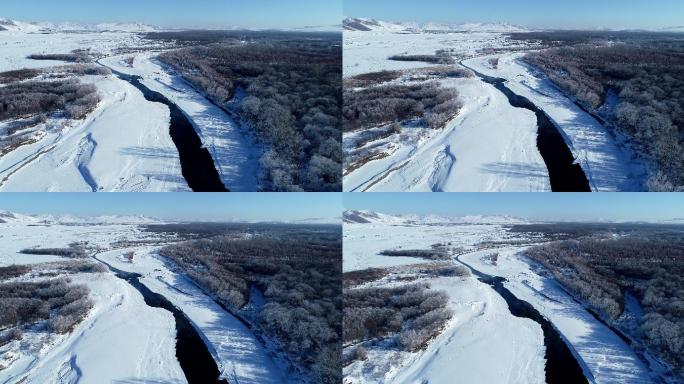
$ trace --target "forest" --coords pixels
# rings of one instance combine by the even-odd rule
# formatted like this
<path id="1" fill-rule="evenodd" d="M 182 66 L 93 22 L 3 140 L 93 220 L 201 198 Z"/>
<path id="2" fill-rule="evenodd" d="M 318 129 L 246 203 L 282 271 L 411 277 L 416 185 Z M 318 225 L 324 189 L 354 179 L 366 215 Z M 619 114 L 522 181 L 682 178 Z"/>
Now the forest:
<path id="1" fill-rule="evenodd" d="M 400 123 L 417 118 L 423 124 L 432 128 L 441 128 L 456 115 L 463 105 L 456 90 L 452 88 L 444 88 L 432 82 L 413 85 L 383 85 L 357 90 L 345 88 L 344 94 L 343 121 L 344 131 L 348 132 L 396 123 Z"/>
<path id="2" fill-rule="evenodd" d="M 684 379 L 684 303 L 681 299 L 684 295 L 684 231 L 682 227 L 668 226 L 645 226 L 643 231 L 633 230 L 620 232 L 586 235 L 573 239 L 559 240 L 531 248 L 526 252 L 527 256 L 546 267 L 561 284 L 576 297 L 604 316 L 613 324 L 642 344 L 653 354 L 673 367 L 679 379 Z M 643 316 L 637 319 L 636 325 L 625 321 L 626 294 L 632 295 L 637 299 L 643 311 Z"/>
<path id="3" fill-rule="evenodd" d="M 684 39 L 665 34 L 618 34 L 617 41 L 598 40 L 601 36 L 571 34 L 558 36 L 552 34 L 548 36 L 542 33 L 538 38 L 551 45 L 570 44 L 527 54 L 523 60 L 541 70 L 552 82 L 586 109 L 606 122 L 608 126 L 615 130 L 615 134 L 624 136 L 640 155 L 654 164 L 645 186 L 649 191 L 680 191 L 684 189 L 684 94 Z"/>
<path id="4" fill-rule="evenodd" d="M 389 339 L 398 347 L 407 351 L 415 351 L 426 347 L 429 340 L 441 332 L 443 327 L 453 314 L 451 310 L 447 308 L 448 297 L 445 292 L 431 289 L 428 283 L 415 283 L 389 287 L 355 288 L 344 288 L 344 305 L 343 325 L 344 343 L 348 345 L 358 344 L 345 354 L 345 365 L 355 360 L 365 360 L 363 342 L 369 342 Z"/>
<path id="5" fill-rule="evenodd" d="M 0 88 L 0 121 L 15 119 L 38 114 L 47 114 L 63 110 L 69 118 L 82 119 L 96 107 L 100 100 L 96 87 L 91 84 L 82 84 L 78 79 L 68 79 L 53 81 L 32 81 L 12 83 Z"/>
<path id="6" fill-rule="evenodd" d="M 202 42 L 214 41 L 205 45 L 188 47 L 160 54 L 159 59 L 180 73 L 186 81 L 206 95 L 214 103 L 242 121 L 266 149 L 260 160 L 262 171 L 262 189 L 268 191 L 340 191 L 343 156 L 341 146 L 341 128 L 342 84 L 341 79 L 342 57 L 340 36 L 336 34 L 280 34 L 276 35 L 244 33 L 238 36 L 220 33 L 210 39 L 200 35 L 195 38 Z M 153 35 L 157 39 L 163 36 Z"/>
<path id="7" fill-rule="evenodd" d="M 342 299 L 341 284 L 341 231 L 339 226 L 326 226 L 262 225 L 260 230 L 239 233 L 233 232 L 208 238 L 191 240 L 166 247 L 160 250 L 160 255 L 171 260 L 201 287 L 232 313 L 250 323 L 259 332 L 263 332 L 270 340 L 276 340 L 288 360 L 305 369 L 314 382 L 327 383 L 339 383 L 341 379 L 339 370 L 342 331 L 341 326 Z M 263 295 L 266 304 L 255 307 L 254 302 L 256 294 Z"/>
<path id="8" fill-rule="evenodd" d="M 15 340 L 22 340 L 23 332 L 28 326 L 36 329 L 44 329 L 50 332 L 61 333 L 69 332 L 86 317 L 93 305 L 88 288 L 83 285 L 74 284 L 67 278 L 62 277 L 58 278 L 54 277 L 58 272 L 68 272 L 96 273 L 105 271 L 104 266 L 87 261 L 75 260 L 71 260 L 64 262 L 41 263 L 29 266 L 21 265 L 13 265 L 0 267 L 0 320 L 0 346 Z M 31 273 L 47 278 L 37 281 L 22 281 L 15 278 Z"/>

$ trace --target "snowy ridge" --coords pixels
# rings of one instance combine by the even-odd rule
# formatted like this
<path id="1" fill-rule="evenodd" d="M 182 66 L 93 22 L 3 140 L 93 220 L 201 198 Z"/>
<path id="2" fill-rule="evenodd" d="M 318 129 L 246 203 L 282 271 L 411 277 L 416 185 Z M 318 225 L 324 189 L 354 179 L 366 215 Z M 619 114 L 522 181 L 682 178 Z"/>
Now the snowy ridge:
<path id="1" fill-rule="evenodd" d="M 138 32 L 150 32 L 162 30 L 162 28 L 156 26 L 140 23 L 109 23 L 87 24 L 82 24 L 67 22 L 62 23 L 38 23 L 42 30 L 46 32 L 75 31 L 102 32 L 129 32 L 133 33 Z"/>
<path id="2" fill-rule="evenodd" d="M 402 33 L 443 32 L 523 32 L 530 30 L 521 26 L 504 23 L 472 23 L 456 24 L 429 22 L 423 24 L 412 22 L 401 22 L 397 23 L 382 21 L 370 18 L 357 18 L 349 17 L 344 19 L 343 24 L 344 31 L 362 31 L 367 32 L 372 31 L 379 32 Z"/>
<path id="3" fill-rule="evenodd" d="M 4 18 L 0 18 L 0 31 L 30 32 L 36 32 L 40 31 L 41 27 L 37 25 L 13 20 Z"/>
<path id="4" fill-rule="evenodd" d="M 36 217 L 32 216 L 19 214 L 7 211 L 0 211 L 0 224 L 7 223 L 36 223 L 40 221 L 40 219 Z"/>
<path id="5" fill-rule="evenodd" d="M 7 211 L 0 211 L 0 224 L 4 223 L 17 224 L 35 224 L 39 223 L 44 224 L 88 224 L 92 225 L 99 224 L 149 224 L 163 222 L 159 219 L 140 215 L 112 215 L 90 216 L 60 215 L 28 215 L 15 213 Z"/>
<path id="6" fill-rule="evenodd" d="M 365 210 L 346 210 L 343 215 L 343 222 L 349 224 L 379 224 L 402 225 L 411 225 L 462 224 L 495 224 L 506 225 L 530 223 L 530 221 L 523 219 L 507 215 L 475 215 L 459 216 L 425 215 L 408 214 L 406 215 L 391 215 Z"/>
<path id="7" fill-rule="evenodd" d="M 127 32 L 134 33 L 159 31 L 163 29 L 156 26 L 140 23 L 110 23 L 84 24 L 69 22 L 61 22 L 57 23 L 51 22 L 40 22 L 30 23 L 4 18 L 0 18 L 0 31 L 9 31 L 30 33 L 61 32 L 69 31 L 98 32 Z"/>

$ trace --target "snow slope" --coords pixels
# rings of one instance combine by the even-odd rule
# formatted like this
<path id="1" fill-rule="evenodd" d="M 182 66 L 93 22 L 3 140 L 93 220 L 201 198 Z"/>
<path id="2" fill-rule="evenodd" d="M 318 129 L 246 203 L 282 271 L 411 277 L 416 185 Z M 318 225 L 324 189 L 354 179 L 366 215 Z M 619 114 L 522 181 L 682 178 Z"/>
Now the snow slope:
<path id="1" fill-rule="evenodd" d="M 496 69 L 486 62 L 491 56 L 485 56 L 467 60 L 463 63 L 486 75 L 507 79 L 506 85 L 516 94 L 526 97 L 546 113 L 561 130 L 570 149 L 587 176 L 592 190 L 610 192 L 643 190 L 642 184 L 644 176 L 643 166 L 623 147 L 618 144 L 616 139 L 599 122 L 576 105 L 566 97 L 546 78 L 535 74 L 530 67 L 520 60 L 523 52 L 493 56 L 499 58 L 499 63 Z"/>
<path id="2" fill-rule="evenodd" d="M 23 22 L 5 18 L 0 18 L 0 32 L 24 32 L 28 33 L 40 31 L 41 27 L 35 24 Z"/>
<path id="3" fill-rule="evenodd" d="M 348 17 L 343 20 L 343 27 L 345 31 L 372 32 L 401 33 L 450 32 L 495 32 L 502 33 L 521 32 L 530 31 L 527 28 L 506 23 L 467 23 L 457 24 L 430 22 L 423 23 L 407 22 L 390 22 L 367 18 Z"/>
<path id="4" fill-rule="evenodd" d="M 194 124 L 203 144 L 210 152 L 223 183 L 232 191 L 257 191 L 259 168 L 258 162 L 261 152 L 245 131 L 241 129 L 238 122 L 195 90 L 180 77 L 168 71 L 154 58 L 158 53 L 148 52 L 135 55 L 132 68 L 124 63 L 124 59 L 133 55 L 112 56 L 99 61 L 117 71 L 142 77 L 142 81 L 145 86 L 164 95 L 181 108 Z"/>

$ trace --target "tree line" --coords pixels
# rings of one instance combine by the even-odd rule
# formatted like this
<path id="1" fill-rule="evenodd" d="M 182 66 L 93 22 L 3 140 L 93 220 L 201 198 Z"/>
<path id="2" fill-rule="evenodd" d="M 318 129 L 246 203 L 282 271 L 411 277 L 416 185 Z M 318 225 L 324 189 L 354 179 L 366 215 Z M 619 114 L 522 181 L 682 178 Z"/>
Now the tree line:
<path id="1" fill-rule="evenodd" d="M 341 313 L 342 309 L 341 274 L 341 234 L 338 228 L 319 227 L 318 231 L 299 231 L 294 228 L 279 227 L 283 230 L 252 232 L 249 236 L 221 235 L 210 238 L 193 240 L 166 247 L 159 254 L 175 262 L 186 274 L 238 316 L 250 318 L 257 327 L 267 335 L 276 340 L 290 361 L 306 369 L 315 382 L 326 383 L 337 383 L 341 381 L 339 366 L 341 351 Z M 253 318 L 243 310 L 253 297 L 254 288 L 263 294 L 266 303 L 257 309 Z"/>
<path id="2" fill-rule="evenodd" d="M 557 241 L 531 248 L 527 252 L 528 256 L 548 268 L 559 282 L 577 297 L 598 311 L 606 314 L 611 321 L 631 336 L 640 341 L 655 355 L 672 366 L 674 373 L 680 380 L 684 378 L 684 239 L 680 229 L 665 229 L 658 231 L 624 234 L 616 238 L 609 236 L 586 236 L 575 239 Z M 622 316 L 625 311 L 625 297 L 627 293 L 634 295 L 643 309 L 644 315 L 633 328 L 623 322 Z"/>
<path id="3" fill-rule="evenodd" d="M 341 66 L 342 60 L 341 48 L 336 38 L 302 39 L 294 38 L 290 40 L 278 40 L 259 39 L 246 43 L 226 42 L 186 48 L 161 54 L 160 60 L 174 68 L 192 85 L 203 92 L 218 105 L 239 116 L 252 130 L 258 140 L 266 146 L 266 151 L 261 158 L 263 189 L 277 191 L 341 191 L 341 169 L 343 157 L 341 146 L 341 122 L 340 111 L 342 104 Z"/>
<path id="4" fill-rule="evenodd" d="M 612 44 L 596 43 L 554 48 L 527 54 L 523 59 L 543 71 L 558 87 L 594 113 L 600 114 L 620 133 L 625 135 L 641 154 L 656 165 L 655 169 L 649 176 L 645 187 L 653 191 L 669 191 L 682 190 L 684 186 L 684 99 L 680 91 L 684 88 L 684 41 L 659 41 L 631 42 Z M 618 98 L 614 106 L 606 102 L 610 93 Z"/>

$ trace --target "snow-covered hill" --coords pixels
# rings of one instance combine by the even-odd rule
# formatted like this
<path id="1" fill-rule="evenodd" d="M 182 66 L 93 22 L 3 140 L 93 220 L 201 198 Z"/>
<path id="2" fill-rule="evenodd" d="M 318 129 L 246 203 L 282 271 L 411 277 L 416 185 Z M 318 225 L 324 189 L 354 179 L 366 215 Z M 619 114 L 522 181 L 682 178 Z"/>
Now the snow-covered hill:
<path id="1" fill-rule="evenodd" d="M 382 32 L 405 33 L 438 32 L 501 32 L 501 33 L 530 31 L 527 28 L 506 23 L 474 23 L 456 24 L 429 22 L 425 23 L 403 22 L 398 23 L 382 21 L 370 18 L 357 18 L 349 17 L 344 19 L 343 24 L 344 30 L 351 31 L 371 31 Z"/>
<path id="2" fill-rule="evenodd" d="M 343 219 L 344 223 L 352 223 L 365 224 L 372 223 L 395 224 L 405 224 L 405 220 L 398 216 L 394 216 L 371 211 L 363 210 L 348 210 L 343 213 Z"/>
<path id="3" fill-rule="evenodd" d="M 403 24 L 380 21 L 370 18 L 356 18 L 348 17 L 343 20 L 343 26 L 344 30 L 353 31 L 372 31 L 395 32 L 404 32 L 410 28 Z"/>
<path id="4" fill-rule="evenodd" d="M 0 224 L 7 223 L 24 223 L 28 224 L 40 222 L 41 221 L 39 218 L 32 216 L 14 213 L 13 212 L 5 211 L 0 210 Z"/>
<path id="5" fill-rule="evenodd" d="M 87 24 L 82 24 L 66 22 L 64 23 L 38 23 L 43 31 L 52 32 L 75 31 L 100 32 L 129 32 L 133 33 L 140 32 L 152 32 L 162 30 L 159 27 L 140 23 L 109 23 Z"/>
<path id="6" fill-rule="evenodd" d="M 158 31 L 163 29 L 159 27 L 141 23 L 109 23 L 87 24 L 68 22 L 39 22 L 31 23 L 14 20 L 6 18 L 0 18 L 0 31 L 8 31 L 30 33 L 48 33 L 73 31 L 84 32 L 127 32 L 134 33 Z"/>
<path id="7" fill-rule="evenodd" d="M 60 215 L 30 215 L 22 214 L 6 211 L 0 211 L 0 224 L 6 223 L 9 224 L 67 224 L 71 225 L 76 224 L 92 225 L 109 224 L 146 224 L 161 223 L 160 219 L 148 217 L 140 215 L 112 215 L 90 216 Z"/>
<path id="8" fill-rule="evenodd" d="M 0 18 L 0 31 L 30 32 L 39 32 L 41 29 L 41 27 L 35 24 L 22 22 L 5 18 Z"/>
<path id="9" fill-rule="evenodd" d="M 527 220 L 507 215 L 480 215 L 458 216 L 426 215 L 409 214 L 405 215 L 391 215 L 365 210 L 346 210 L 343 215 L 344 222 L 348 224 L 368 224 L 372 223 L 396 225 L 437 225 L 442 224 L 446 225 L 457 224 L 491 224 L 508 225 L 530 223 Z"/>

